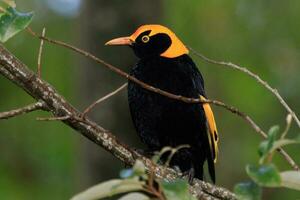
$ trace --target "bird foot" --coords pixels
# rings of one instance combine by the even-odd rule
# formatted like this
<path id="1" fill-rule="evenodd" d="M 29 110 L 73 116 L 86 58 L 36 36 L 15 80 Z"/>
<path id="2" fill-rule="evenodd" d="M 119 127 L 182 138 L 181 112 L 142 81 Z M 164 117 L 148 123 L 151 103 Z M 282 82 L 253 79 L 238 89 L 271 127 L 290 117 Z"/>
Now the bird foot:
<path id="1" fill-rule="evenodd" d="M 188 183 L 191 185 L 193 182 L 193 180 L 195 176 L 195 169 L 192 167 L 191 169 L 182 173 L 182 177 L 187 178 L 188 179 Z"/>

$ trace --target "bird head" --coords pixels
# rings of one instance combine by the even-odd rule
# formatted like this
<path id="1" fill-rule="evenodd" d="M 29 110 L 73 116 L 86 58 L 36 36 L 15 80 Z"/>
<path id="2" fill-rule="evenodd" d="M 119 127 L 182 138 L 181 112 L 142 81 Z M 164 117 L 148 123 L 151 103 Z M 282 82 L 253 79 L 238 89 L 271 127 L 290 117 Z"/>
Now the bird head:
<path id="1" fill-rule="evenodd" d="M 141 58 L 152 56 L 159 56 L 169 58 L 173 58 L 181 56 L 181 55 L 188 54 L 188 50 L 185 46 L 173 32 L 168 28 L 161 25 L 143 25 L 136 30 L 132 35 L 126 37 L 122 37 L 110 40 L 104 45 L 124 45 L 132 47 L 136 55 Z"/>

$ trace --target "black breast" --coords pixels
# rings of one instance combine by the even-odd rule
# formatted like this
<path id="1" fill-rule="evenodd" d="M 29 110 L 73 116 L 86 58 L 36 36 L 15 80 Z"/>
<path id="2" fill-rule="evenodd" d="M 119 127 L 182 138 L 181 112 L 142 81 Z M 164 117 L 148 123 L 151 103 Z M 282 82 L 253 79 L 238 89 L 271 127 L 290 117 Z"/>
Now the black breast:
<path id="1" fill-rule="evenodd" d="M 186 138 L 187 134 L 191 134 L 200 135 L 199 125 L 205 121 L 202 108 L 201 106 L 194 104 L 188 104 L 174 100 L 146 90 L 135 84 L 129 81 L 128 96 L 129 104 L 133 121 L 136 128 L 143 141 L 151 148 L 160 148 L 166 145 L 176 145 L 183 135 Z M 198 98 L 200 94 L 205 96 L 204 89 L 203 78 L 193 62 L 186 54 L 180 57 L 171 59 L 160 57 L 142 59 L 131 71 L 131 75 L 144 82 L 156 87 L 174 94 L 195 98 Z M 198 130 L 189 130 L 196 128 Z M 189 139 L 184 139 L 183 141 L 187 141 Z M 191 133 L 186 133 L 190 131 Z"/>
<path id="2" fill-rule="evenodd" d="M 129 82 L 128 89 L 128 98 L 132 119 L 136 129 L 143 142 L 147 145 L 150 150 L 159 150 L 165 146 L 176 146 L 186 144 L 190 145 L 191 149 L 186 153 L 191 154 L 199 159 L 200 163 L 205 161 L 204 149 L 207 145 L 203 138 L 207 138 L 206 131 L 206 121 L 204 112 L 202 106 L 198 104 L 189 104 L 168 98 L 146 90 L 142 88 L 133 82 Z M 131 70 L 131 75 L 144 82 L 171 93 L 188 97 L 197 98 L 201 95 L 205 96 L 203 79 L 199 71 L 191 59 L 188 55 L 184 55 L 177 58 L 171 58 L 153 57 L 140 60 L 138 64 Z M 184 155 L 189 160 L 193 159 L 191 157 Z M 186 166 L 185 168 L 190 168 L 190 166 Z"/>

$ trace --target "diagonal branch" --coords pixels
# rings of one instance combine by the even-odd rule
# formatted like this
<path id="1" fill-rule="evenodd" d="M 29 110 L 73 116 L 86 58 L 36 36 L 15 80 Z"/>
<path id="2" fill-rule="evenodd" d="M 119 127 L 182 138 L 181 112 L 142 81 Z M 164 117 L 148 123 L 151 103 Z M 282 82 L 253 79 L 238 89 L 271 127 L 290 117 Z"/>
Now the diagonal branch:
<path id="1" fill-rule="evenodd" d="M 72 117 L 70 116 L 63 116 L 61 117 L 44 117 L 46 118 L 40 117 L 36 118 L 37 121 L 61 121 L 66 120 Z"/>
<path id="2" fill-rule="evenodd" d="M 57 117 L 71 116 L 62 121 L 62 122 L 69 126 L 106 150 L 125 163 L 130 165 L 134 164 L 136 159 L 139 159 L 143 161 L 147 169 L 154 169 L 156 177 L 171 180 L 181 177 L 181 174 L 177 173 L 172 169 L 163 167 L 155 164 L 150 160 L 140 155 L 123 144 L 113 135 L 108 131 L 87 118 L 83 119 L 79 117 L 81 113 L 71 105 L 48 83 L 40 78 L 24 64 L 18 60 L 15 56 L 8 51 L 0 43 L 0 73 L 5 77 L 27 92 L 32 97 L 39 101 L 43 101 L 47 107 L 47 110 Z M 215 200 L 220 199 L 235 200 L 236 196 L 226 189 L 219 187 L 197 180 L 195 180 L 194 184 L 190 187 L 190 191 L 199 199 L 208 200 Z"/>
<path id="3" fill-rule="evenodd" d="M 115 90 L 111 92 L 103 97 L 102 97 L 87 107 L 82 114 L 82 118 L 84 118 L 95 106 L 104 101 L 115 95 L 127 87 L 128 84 L 126 83 L 124 84 Z"/>
<path id="4" fill-rule="evenodd" d="M 28 32 L 32 35 L 48 42 L 71 50 L 91 59 L 100 64 L 106 67 L 117 74 L 137 84 L 145 89 L 172 99 L 180 101 L 187 103 L 208 103 L 216 105 L 222 107 L 239 116 L 244 120 L 258 133 L 264 138 L 267 138 L 267 134 L 257 125 L 251 117 L 240 111 L 236 108 L 232 106 L 226 105 L 225 103 L 215 100 L 210 100 L 208 99 L 204 100 L 192 98 L 185 97 L 180 95 L 176 95 L 152 86 L 139 80 L 118 68 L 93 55 L 90 53 L 61 41 L 56 40 L 46 37 L 40 36 L 28 28 Z M 294 170 L 299 170 L 299 166 L 295 162 L 281 147 L 276 151 L 278 151 L 291 166 Z"/>
<path id="5" fill-rule="evenodd" d="M 32 112 L 38 110 L 44 110 L 46 109 L 45 105 L 42 101 L 38 101 L 38 102 L 28 105 L 24 107 L 12 110 L 5 112 L 1 112 L 0 115 L 0 119 L 7 119 L 18 116 L 24 114 Z"/>
<path id="6" fill-rule="evenodd" d="M 207 57 L 200 53 L 189 47 L 189 48 L 194 54 L 202 59 L 207 62 L 213 64 L 229 67 L 239 71 L 243 72 L 253 78 L 259 83 L 272 93 L 279 101 L 287 111 L 289 113 L 290 113 L 296 122 L 299 128 L 300 128 L 300 121 L 295 113 L 289 106 L 283 98 L 279 93 L 277 89 L 271 87 L 268 82 L 265 81 L 259 76 L 248 69 L 235 64 L 230 62 L 218 61 L 213 60 Z"/>

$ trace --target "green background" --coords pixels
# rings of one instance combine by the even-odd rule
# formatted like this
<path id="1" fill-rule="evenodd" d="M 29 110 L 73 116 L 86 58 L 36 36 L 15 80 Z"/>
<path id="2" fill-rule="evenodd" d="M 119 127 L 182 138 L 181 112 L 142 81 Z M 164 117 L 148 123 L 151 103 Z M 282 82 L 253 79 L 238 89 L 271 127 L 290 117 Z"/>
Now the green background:
<path id="1" fill-rule="evenodd" d="M 242 65 L 255 72 L 277 89 L 296 113 L 300 113 L 299 91 L 300 41 L 300 2 L 292 0 L 281 1 L 277 0 L 234 0 L 222 1 L 218 0 L 156 1 L 148 1 L 144 4 L 133 1 L 84 1 L 77 15 L 71 17 L 59 14 L 48 7 L 46 1 L 16 1 L 20 11 L 35 11 L 35 17 L 31 27 L 39 32 L 46 26 L 48 36 L 79 46 L 128 71 L 137 60 L 131 51 L 125 48 L 105 48 L 102 43 L 112 38 L 132 33 L 140 23 L 161 23 L 171 28 L 185 43 L 209 57 L 218 60 L 230 61 Z M 96 183 L 119 175 L 119 170 L 125 166 L 109 154 L 63 124 L 58 122 L 39 122 L 34 118 L 49 115 L 42 112 L 36 112 L 8 120 L 0 120 L 0 199 L 68 199 L 73 195 Z M 125 81 L 107 70 L 101 71 L 103 67 L 92 63 L 84 58 L 62 48 L 49 44 L 45 44 L 42 64 L 42 77 L 49 82 L 74 105 L 82 110 L 92 101 L 105 94 Z M 221 66 L 211 65 L 192 55 L 205 79 L 207 93 L 210 98 L 220 100 L 236 107 L 248 114 L 266 131 L 273 125 L 278 124 L 284 129 L 287 113 L 275 97 L 255 81 L 244 74 Z M 255 164 L 258 160 L 258 146 L 261 138 L 240 118 L 221 108 L 213 106 L 221 140 L 219 160 L 217 164 L 217 184 L 230 189 L 238 182 L 248 179 L 244 168 L 247 163 Z M 133 128 L 128 113 L 126 94 L 124 91 L 113 103 L 107 102 L 97 108 L 92 117 L 101 125 L 117 134 L 122 140 L 131 145 L 141 146 Z M 4 45 L 32 69 L 36 70 L 39 41 L 23 31 Z M 27 94 L 0 76 L 0 112 L 19 107 L 34 102 Z M 300 192 L 284 189 L 264 189 L 264 199 L 300 199 Z M 291 146 L 286 149 L 299 164 L 299 146 Z M 290 169 L 289 165 L 277 154 L 274 160 L 281 170 Z M 294 123 L 289 136 L 293 138 L 299 131 Z M 123 19 L 122 23 L 114 19 L 116 16 Z M 88 26 L 91 22 L 96 26 Z M 102 8 L 101 12 L 95 8 Z"/>

